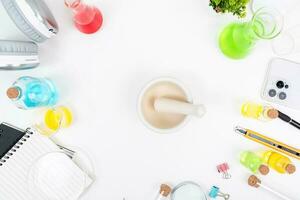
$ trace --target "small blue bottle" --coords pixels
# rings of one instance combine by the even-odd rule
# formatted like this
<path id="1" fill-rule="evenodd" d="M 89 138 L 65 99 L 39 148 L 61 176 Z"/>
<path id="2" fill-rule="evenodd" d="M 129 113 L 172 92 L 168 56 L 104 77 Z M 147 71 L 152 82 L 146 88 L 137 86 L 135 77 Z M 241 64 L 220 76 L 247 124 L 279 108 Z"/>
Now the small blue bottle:
<path id="1" fill-rule="evenodd" d="M 53 83 L 49 80 L 44 78 L 37 78 L 26 76 L 22 77 L 21 77 L 16 81 L 14 82 L 13 86 L 8 89 L 7 91 L 7 95 L 14 103 L 18 108 L 25 109 L 31 109 L 35 108 L 40 107 L 52 106 L 56 104 L 58 99 L 58 94 L 56 88 Z"/>

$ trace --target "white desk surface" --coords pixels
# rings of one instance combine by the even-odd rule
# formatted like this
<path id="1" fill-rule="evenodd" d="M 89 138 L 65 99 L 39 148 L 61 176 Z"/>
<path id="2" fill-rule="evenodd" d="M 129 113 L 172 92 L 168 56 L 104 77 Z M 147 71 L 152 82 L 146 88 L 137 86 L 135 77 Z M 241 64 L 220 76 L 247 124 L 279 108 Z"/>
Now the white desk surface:
<path id="1" fill-rule="evenodd" d="M 97 180 L 87 193 L 81 199 L 86 200 L 123 200 L 153 200 L 159 189 L 159 185 L 166 182 L 174 186 L 182 181 L 189 180 L 199 183 L 207 190 L 213 185 L 219 186 L 222 191 L 231 194 L 231 199 L 236 200 L 244 199 L 269 200 L 277 198 L 264 191 L 251 188 L 247 185 L 247 177 L 251 174 L 238 162 L 239 153 L 244 150 L 259 150 L 263 147 L 236 134 L 233 130 L 234 125 L 241 125 L 250 128 L 299 148 L 300 132 L 287 124 L 277 121 L 266 123 L 242 118 L 239 112 L 239 106 L 245 100 L 252 100 L 260 102 L 260 90 L 268 62 L 274 56 L 269 41 L 260 41 L 254 52 L 246 59 L 237 61 L 228 59 L 221 54 L 217 45 L 217 36 L 222 27 L 236 18 L 215 14 L 208 5 L 208 0 L 102 0 L 97 4 L 102 11 L 105 19 L 103 29 L 94 35 L 83 35 L 73 27 L 70 13 L 64 6 L 63 1 L 54 1 L 46 0 L 56 17 L 61 29 L 58 36 L 40 46 L 41 66 L 34 70 L 14 72 L 0 72 L 0 96 L 1 120 L 23 127 L 31 125 L 40 112 L 18 110 L 5 96 L 6 90 L 15 79 L 24 75 L 47 77 L 55 81 L 61 91 L 61 99 L 59 103 L 74 108 L 75 122 L 71 128 L 63 130 L 55 137 L 68 146 L 77 146 L 85 150 L 93 159 L 97 175 Z M 193 119 L 180 131 L 172 134 L 161 135 L 148 130 L 140 121 L 137 114 L 137 98 L 142 87 L 150 80 L 160 76 L 172 76 L 182 81 L 192 91 L 195 103 L 205 103 L 208 112 L 203 119 Z M 270 175 L 262 178 L 264 182 L 295 199 L 300 199 L 299 183 L 300 177 L 300 162 L 293 159 L 299 171 L 292 175 L 280 175 L 272 171 Z M 216 165 L 225 161 L 229 163 L 232 180 L 223 180 L 216 170 Z M 279 107 L 296 119 L 300 119 L 300 112 Z M 286 57 L 300 62 L 299 54 Z"/>

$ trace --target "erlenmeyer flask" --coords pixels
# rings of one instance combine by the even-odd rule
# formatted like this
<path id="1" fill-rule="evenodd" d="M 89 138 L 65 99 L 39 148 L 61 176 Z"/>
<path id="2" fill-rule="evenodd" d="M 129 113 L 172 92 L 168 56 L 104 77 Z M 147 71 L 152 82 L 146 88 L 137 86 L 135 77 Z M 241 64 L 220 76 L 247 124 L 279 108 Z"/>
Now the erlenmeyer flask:
<path id="1" fill-rule="evenodd" d="M 87 3 L 86 1 L 80 0 L 65 0 L 65 5 L 73 11 L 73 20 L 76 27 L 79 31 L 83 33 L 90 34 L 97 32 L 101 27 L 103 22 L 103 18 L 101 13 L 99 9 L 96 7 Z"/>
<path id="2" fill-rule="evenodd" d="M 283 17 L 280 12 L 275 9 L 265 7 L 258 10 L 253 16 L 251 21 L 242 23 L 232 23 L 226 26 L 220 35 L 219 40 L 219 45 L 222 52 L 227 56 L 234 59 L 240 59 L 246 57 L 252 50 L 256 43 L 260 39 L 272 39 L 279 35 L 283 27 Z"/>

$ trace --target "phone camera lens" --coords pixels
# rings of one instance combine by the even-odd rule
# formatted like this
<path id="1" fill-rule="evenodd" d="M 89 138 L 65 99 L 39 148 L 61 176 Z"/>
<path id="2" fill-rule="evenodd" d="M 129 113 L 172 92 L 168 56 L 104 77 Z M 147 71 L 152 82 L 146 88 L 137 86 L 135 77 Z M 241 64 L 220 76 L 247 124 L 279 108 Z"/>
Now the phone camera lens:
<path id="1" fill-rule="evenodd" d="M 289 85 L 285 85 L 285 88 L 288 89 L 289 87 Z"/>
<path id="2" fill-rule="evenodd" d="M 276 86 L 280 89 L 282 89 L 285 85 L 283 81 L 278 81 L 276 84 Z"/>
<path id="3" fill-rule="evenodd" d="M 282 92 L 280 93 L 279 94 L 279 99 L 281 100 L 285 100 L 287 97 L 286 93 Z"/>
<path id="4" fill-rule="evenodd" d="M 270 97 L 275 97 L 277 93 L 276 90 L 272 89 L 271 90 L 270 89 L 268 93 Z"/>

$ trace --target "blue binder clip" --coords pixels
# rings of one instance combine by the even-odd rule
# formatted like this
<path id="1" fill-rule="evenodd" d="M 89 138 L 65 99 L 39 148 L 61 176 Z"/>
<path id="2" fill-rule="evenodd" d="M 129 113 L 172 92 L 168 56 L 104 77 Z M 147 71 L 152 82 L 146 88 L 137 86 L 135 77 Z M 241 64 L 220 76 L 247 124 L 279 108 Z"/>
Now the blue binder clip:
<path id="1" fill-rule="evenodd" d="M 222 197 L 226 200 L 227 200 L 231 197 L 230 196 L 229 194 L 222 193 L 218 187 L 214 186 L 213 186 L 210 191 L 209 193 L 209 197 L 214 198 L 218 197 Z"/>

